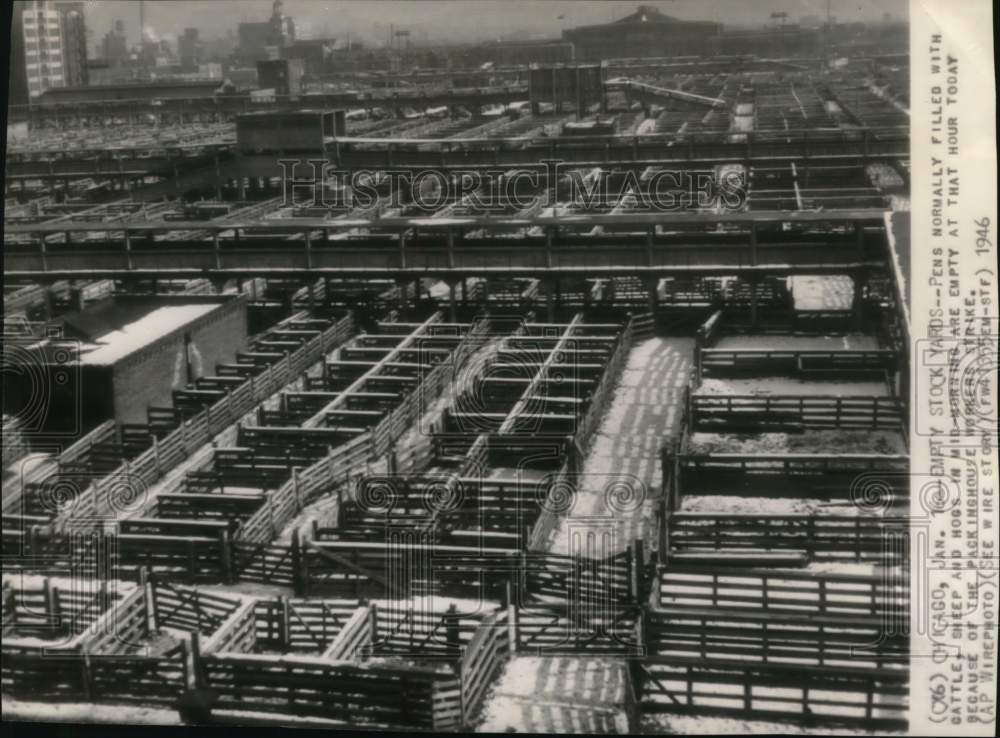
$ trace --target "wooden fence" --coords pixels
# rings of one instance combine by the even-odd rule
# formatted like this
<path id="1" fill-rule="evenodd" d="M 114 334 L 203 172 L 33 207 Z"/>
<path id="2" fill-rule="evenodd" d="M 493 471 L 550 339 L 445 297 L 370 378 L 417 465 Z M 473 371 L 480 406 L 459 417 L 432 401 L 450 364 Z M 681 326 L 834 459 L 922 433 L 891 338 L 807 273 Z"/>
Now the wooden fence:
<path id="1" fill-rule="evenodd" d="M 646 645 L 652 659 L 668 661 L 673 658 L 699 658 L 706 662 L 716 659 L 738 659 L 760 664 L 829 666 L 879 670 L 887 668 L 904 669 L 908 666 L 908 634 L 884 632 L 884 621 L 878 616 L 822 617 L 746 612 L 719 609 L 694 613 L 651 610 L 646 617 Z"/>
<path id="2" fill-rule="evenodd" d="M 787 615 L 883 617 L 893 621 L 894 629 L 901 629 L 907 621 L 899 618 L 909 609 L 909 587 L 906 576 L 888 574 L 865 575 L 820 573 L 796 570 L 763 569 L 709 566 L 683 566 L 672 564 L 661 570 L 658 590 L 659 608 L 673 612 L 698 611 L 723 608 L 727 611 L 755 612 Z"/>
<path id="3" fill-rule="evenodd" d="M 721 328 L 723 312 L 720 309 L 711 314 L 707 320 L 696 330 L 695 337 L 694 373 L 698 378 L 703 375 L 702 360 L 704 350 L 713 345 L 717 340 Z"/>
<path id="4" fill-rule="evenodd" d="M 51 579 L 46 577 L 4 583 L 3 596 L 4 631 L 5 647 L 9 639 L 27 638 L 51 641 L 50 646 L 71 650 L 78 649 L 87 631 L 106 616 L 109 609 L 124 602 L 131 603 L 130 593 L 111 586 L 104 580 L 97 587 L 92 580 L 85 585 L 68 578 Z M 127 604 L 122 608 L 126 610 L 132 605 Z"/>
<path id="5" fill-rule="evenodd" d="M 3 694 L 30 700 L 80 701 L 172 706 L 185 688 L 189 678 L 185 648 L 181 643 L 159 654 L 143 653 L 144 640 L 149 633 L 147 589 L 144 585 L 129 590 L 109 589 L 106 580 L 97 591 L 76 590 L 69 581 L 62 591 L 46 582 L 40 590 L 24 586 L 5 590 L 4 637 L 0 666 Z"/>
<path id="6" fill-rule="evenodd" d="M 634 317 L 620 336 L 591 397 L 587 412 L 577 420 L 575 432 L 567 441 L 567 461 L 553 480 L 552 488 L 562 494 L 581 469 L 582 460 L 589 450 L 593 435 L 614 397 L 614 390 L 628 359 L 628 355 L 636 339 Z M 528 536 L 530 551 L 541 551 L 547 548 L 550 537 L 559 526 L 560 516 L 557 512 L 559 505 L 552 502 L 544 505 Z"/>
<path id="7" fill-rule="evenodd" d="M 219 531 L 168 530 L 163 533 L 149 532 L 151 521 L 146 521 L 141 532 L 134 521 L 125 525 L 132 532 L 122 531 L 122 556 L 125 561 L 180 575 L 185 572 L 189 581 L 217 579 L 229 582 L 236 576 L 262 582 L 274 582 L 273 574 L 294 574 L 299 568 L 289 559 L 290 569 L 279 569 L 291 552 L 276 552 L 266 545 L 311 502 L 335 490 L 365 469 L 369 462 L 377 458 L 406 431 L 419 411 L 426 406 L 439 394 L 447 378 L 448 366 L 439 366 L 429 373 L 414 392 L 376 427 L 335 448 L 331 448 L 329 454 L 303 469 L 293 468 L 290 478 L 275 491 L 265 491 L 263 501 L 254 513 L 240 523 L 235 534 Z M 457 358 L 472 349 L 486 325 L 483 321 L 455 349 Z M 161 528 L 176 527 L 180 523 L 163 520 L 157 525 Z M 225 502 L 234 495 L 213 496 L 212 501 Z M 177 500 L 192 498 L 186 494 Z"/>
<path id="8" fill-rule="evenodd" d="M 157 627 L 171 627 L 182 630 L 197 632 L 207 637 L 214 634 L 242 604 L 242 600 L 235 596 L 228 596 L 206 591 L 202 589 L 164 582 L 157 579 L 150 586 L 153 620 Z"/>
<path id="9" fill-rule="evenodd" d="M 291 478 L 274 491 L 266 494 L 266 502 L 256 514 L 242 524 L 235 540 L 248 543 L 264 543 L 273 539 L 307 505 L 334 490 L 361 472 L 367 463 L 375 457 L 372 445 L 373 437 L 370 433 L 365 433 L 344 444 L 330 450 L 329 454 L 303 469 L 293 468 Z"/>
<path id="10" fill-rule="evenodd" d="M 151 484 L 269 396 L 293 380 L 334 347 L 347 339 L 353 331 L 354 315 L 349 314 L 290 354 L 286 354 L 284 360 L 270 365 L 260 374 L 248 378 L 245 382 L 212 405 L 192 417 L 182 420 L 179 426 L 163 438 L 154 440 L 152 447 L 87 488 L 59 514 L 53 524 L 58 531 L 71 526 L 78 531 L 81 525 L 96 527 L 106 520 L 114 520 Z"/>
<path id="11" fill-rule="evenodd" d="M 640 612 L 638 606 L 606 603 L 595 606 L 586 602 L 568 606 L 534 602 L 519 605 L 512 610 L 514 617 L 512 648 L 522 655 L 553 656 L 565 655 L 574 656 L 587 655 L 642 656 L 640 644 L 635 638 L 635 628 Z"/>
<path id="12" fill-rule="evenodd" d="M 81 461 L 89 456 L 93 448 L 113 440 L 116 436 L 116 427 L 113 419 L 100 424 L 59 454 L 52 462 L 36 464 L 25 472 L 16 474 L 10 479 L 4 481 L 2 511 L 5 522 L 10 518 L 28 513 L 28 508 L 24 496 L 30 486 L 44 483 L 49 478 L 59 474 L 61 470 L 77 468 Z M 55 513 L 55 508 L 46 512 Z"/>
<path id="13" fill-rule="evenodd" d="M 345 726 L 437 730 L 453 730 L 461 724 L 461 700 L 459 679 L 454 675 L 419 667 L 360 665 L 327 660 L 321 656 L 275 656 L 232 653 L 214 653 L 201 656 L 200 663 L 202 685 L 214 694 L 213 710 L 231 710 L 319 717 L 343 722 Z"/>
<path id="14" fill-rule="evenodd" d="M 666 663 L 649 662 L 640 667 L 643 711 L 686 714 L 731 716 L 744 720 L 788 720 L 808 724 L 860 726 L 869 729 L 905 729 L 907 724 L 908 675 L 903 671 L 894 669 L 856 670 L 849 667 L 753 664 L 737 660 L 718 659 L 706 662 L 698 658 L 671 657 Z"/>
<path id="15" fill-rule="evenodd" d="M 318 654 L 326 651 L 341 634 L 361 605 L 359 601 L 320 599 L 278 598 L 258 600 L 254 612 L 255 624 L 254 647 L 275 651 Z"/>
<path id="16" fill-rule="evenodd" d="M 557 597 L 565 601 L 603 603 L 624 603 L 637 601 L 638 594 L 634 589 L 635 547 L 629 547 L 625 551 L 601 560 L 533 552 L 522 558 L 521 570 L 523 574 L 526 591 L 535 595 Z"/>
<path id="17" fill-rule="evenodd" d="M 776 496 L 806 496 L 827 499 L 846 499 L 850 493 L 852 484 L 858 480 L 883 481 L 902 500 L 906 499 L 909 483 L 908 479 L 909 457 L 905 455 L 855 454 L 787 454 L 765 455 L 725 454 L 682 454 L 675 456 L 676 471 L 672 478 L 678 488 L 688 494 L 707 494 L 716 493 L 733 494 L 753 491 Z"/>
<path id="18" fill-rule="evenodd" d="M 723 349 L 701 349 L 697 366 L 702 377 L 738 377 L 758 375 L 790 375 L 805 378 L 832 378 L 884 376 L 884 372 L 892 372 L 896 370 L 898 356 L 894 350 L 882 349 L 857 351 Z"/>
<path id="19" fill-rule="evenodd" d="M 370 652 L 377 629 L 377 607 L 373 604 L 366 606 L 358 607 L 343 626 L 324 652 L 324 657 L 331 660 L 356 660 L 365 652 Z"/>
<path id="20" fill-rule="evenodd" d="M 160 655 L 114 654 L 48 653 L 43 656 L 33 653 L 3 649 L 3 694 L 18 698 L 35 701 L 39 700 L 120 703 L 172 707 L 186 688 L 188 677 L 187 663 L 183 647 L 179 645 Z"/>
<path id="21" fill-rule="evenodd" d="M 667 546 L 663 553 L 736 552 L 750 550 L 782 550 L 803 551 L 815 559 L 864 561 L 875 560 L 890 563 L 906 552 L 898 550 L 895 541 L 908 530 L 905 519 L 872 517 L 859 512 L 855 516 L 812 514 L 765 515 L 754 513 L 701 513 L 673 512 L 665 517 Z"/>
<path id="22" fill-rule="evenodd" d="M 731 395 L 691 395 L 691 430 L 697 432 L 736 433 L 793 432 L 805 429 L 886 430 L 902 431 L 902 409 L 898 398 L 865 396 Z"/>
<path id="23" fill-rule="evenodd" d="M 466 727 L 473 726 L 479 715 L 490 687 L 500 674 L 508 658 L 513 654 L 507 610 L 502 609 L 483 618 L 465 649 L 460 663 L 462 723 Z"/>
<path id="24" fill-rule="evenodd" d="M 3 693 L 24 698 L 175 706 L 187 720 L 192 699 L 202 699 L 202 718 L 229 711 L 317 717 L 363 727 L 448 730 L 474 727 L 489 689 L 509 657 L 517 651 L 546 654 L 570 653 L 635 654 L 635 644 L 628 639 L 636 624 L 637 607 L 585 609 L 547 604 L 519 605 L 511 601 L 509 586 L 501 607 L 487 605 L 484 612 L 460 613 L 453 603 L 445 611 L 422 610 L 418 605 L 401 608 L 341 600 L 263 599 L 224 595 L 154 580 L 128 592 L 117 608 L 101 616 L 97 636 L 71 650 L 55 654 L 3 643 Z M 139 655 L 133 647 L 151 632 L 165 627 L 189 632 L 191 638 L 158 655 Z M 12 628 L 18 606 L 9 587 L 4 590 L 5 631 Z M 390 662 L 395 659 L 442 662 L 436 669 Z M 389 657 L 387 663 L 361 663 L 372 657 Z M 256 653 L 261 650 L 286 650 L 284 655 Z"/>

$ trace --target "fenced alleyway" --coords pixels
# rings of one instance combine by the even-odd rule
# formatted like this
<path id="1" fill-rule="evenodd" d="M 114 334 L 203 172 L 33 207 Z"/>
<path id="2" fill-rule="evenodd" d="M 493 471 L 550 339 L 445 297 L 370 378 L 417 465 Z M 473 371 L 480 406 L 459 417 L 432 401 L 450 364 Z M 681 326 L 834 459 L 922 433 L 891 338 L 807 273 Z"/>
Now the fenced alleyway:
<path id="1" fill-rule="evenodd" d="M 684 391 L 692 365 L 694 339 L 654 337 L 636 344 L 632 349 L 609 408 L 598 429 L 585 460 L 574 505 L 555 530 L 546 549 L 552 553 L 569 554 L 570 533 L 575 525 L 607 518 L 615 525 L 614 551 L 603 551 L 601 556 L 620 552 L 638 537 L 649 546 L 655 545 L 656 503 L 662 481 L 658 451 L 665 438 L 679 430 Z M 482 732 L 532 732 L 627 733 L 628 723 L 625 711 L 625 658 L 606 657 L 520 655 L 511 660 L 487 702 Z"/>

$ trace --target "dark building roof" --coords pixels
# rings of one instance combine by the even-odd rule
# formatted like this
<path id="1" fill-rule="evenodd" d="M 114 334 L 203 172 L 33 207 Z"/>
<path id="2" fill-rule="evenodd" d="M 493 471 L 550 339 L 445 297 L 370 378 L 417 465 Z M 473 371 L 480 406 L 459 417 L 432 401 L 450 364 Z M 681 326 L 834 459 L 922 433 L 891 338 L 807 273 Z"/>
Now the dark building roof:
<path id="1" fill-rule="evenodd" d="M 86 101 L 155 99 L 167 96 L 185 98 L 210 97 L 226 85 L 222 80 L 194 80 L 192 81 L 147 81 L 130 83 L 51 88 L 45 91 L 39 98 L 40 103 L 77 102 Z"/>
<path id="2" fill-rule="evenodd" d="M 577 27 L 563 31 L 563 39 L 574 43 L 576 59 L 602 59 L 630 56 L 640 57 L 703 54 L 710 39 L 719 35 L 723 24 L 709 21 L 685 21 L 662 13 L 655 8 L 640 5 L 636 11 L 611 23 Z"/>
<path id="3" fill-rule="evenodd" d="M 640 5 L 635 12 L 630 15 L 613 22 L 613 24 L 646 23 L 674 23 L 683 22 L 671 16 L 666 15 L 654 7 L 650 6 Z"/>
<path id="4" fill-rule="evenodd" d="M 721 24 L 709 21 L 687 21 L 664 14 L 655 7 L 640 5 L 636 11 L 624 17 L 606 24 L 601 24 L 575 27 L 564 31 L 563 36 L 567 38 L 582 34 L 591 35 L 605 31 L 610 32 L 622 31 L 629 27 L 657 27 L 674 31 L 701 30 L 718 32 L 721 28 Z"/>

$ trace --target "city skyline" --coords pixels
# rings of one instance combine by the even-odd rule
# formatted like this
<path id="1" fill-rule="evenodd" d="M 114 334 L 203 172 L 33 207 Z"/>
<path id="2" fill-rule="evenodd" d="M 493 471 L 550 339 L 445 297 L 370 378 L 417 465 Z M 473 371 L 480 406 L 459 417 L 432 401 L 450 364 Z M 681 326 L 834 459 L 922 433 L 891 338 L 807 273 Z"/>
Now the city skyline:
<path id="1" fill-rule="evenodd" d="M 771 13 L 787 13 L 787 23 L 795 24 L 802 17 L 826 18 L 827 0 L 773 0 L 750 4 L 718 0 L 711 2 L 692 0 L 649 0 L 645 2 L 609 2 L 605 0 L 511 0 L 499 7 L 477 0 L 384 0 L 372 3 L 355 0 L 284 0 L 284 14 L 294 17 L 300 38 L 351 37 L 377 47 L 385 44 L 392 28 L 409 30 L 414 44 L 472 43 L 507 38 L 558 37 L 563 30 L 577 26 L 605 23 L 627 16 L 643 4 L 683 20 L 704 20 L 720 22 L 730 27 L 774 25 Z M 198 27 L 202 39 L 226 37 L 244 22 L 263 22 L 270 16 L 273 0 L 240 0 L 235 12 L 219 13 L 217 7 L 191 0 L 145 0 L 146 27 L 154 38 L 177 39 L 186 27 Z M 85 6 L 92 50 L 96 50 L 101 38 L 119 18 L 123 22 L 130 45 L 139 42 L 139 1 L 92 0 Z M 907 10 L 905 0 L 830 0 L 831 16 L 866 22 L 880 21 L 886 13 L 895 20 L 905 19 Z M 455 12 L 458 7 L 475 10 L 477 21 L 473 29 L 467 22 L 468 12 Z M 238 0 L 219 0 L 235 5 Z"/>

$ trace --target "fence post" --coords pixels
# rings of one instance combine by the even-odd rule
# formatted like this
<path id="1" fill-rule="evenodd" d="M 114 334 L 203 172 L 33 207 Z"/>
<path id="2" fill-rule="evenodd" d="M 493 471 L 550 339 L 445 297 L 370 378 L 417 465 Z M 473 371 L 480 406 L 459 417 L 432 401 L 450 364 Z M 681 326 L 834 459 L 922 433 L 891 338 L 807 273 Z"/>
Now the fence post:
<path id="1" fill-rule="evenodd" d="M 280 617 L 281 639 L 282 644 L 285 650 L 290 649 L 290 611 L 288 598 L 284 596 L 280 596 Z"/>
<path id="2" fill-rule="evenodd" d="M 697 330 L 695 338 L 696 339 L 695 348 L 695 371 L 697 379 L 699 383 L 702 375 L 702 363 L 703 359 L 702 355 L 702 351 L 705 345 L 705 332 L 703 327 L 701 327 Z"/>
<path id="3" fill-rule="evenodd" d="M 296 528 L 292 533 L 291 543 L 291 547 L 293 590 L 296 596 L 304 596 L 306 588 L 305 585 L 305 575 L 299 529 Z"/>
<path id="4" fill-rule="evenodd" d="M 191 654 L 190 644 L 187 640 L 180 640 L 181 656 L 181 660 L 183 675 L 183 682 L 185 689 L 191 688 L 193 676 L 190 669 L 189 662 Z"/>
<path id="5" fill-rule="evenodd" d="M 513 596 L 513 591 L 512 581 L 507 581 L 504 595 L 508 618 L 508 628 L 509 650 L 510 657 L 514 656 L 518 650 L 519 644 L 518 612 L 516 603 Z"/>
<path id="6" fill-rule="evenodd" d="M 645 599 L 645 559 L 644 544 L 641 539 L 635 539 L 633 543 L 633 555 L 631 556 L 632 574 L 632 594 L 635 601 L 641 605 Z"/>
<path id="7" fill-rule="evenodd" d="M 190 646 L 191 646 L 192 685 L 194 689 L 201 689 L 203 682 L 200 642 L 200 633 L 194 630 L 191 634 Z"/>
<path id="8" fill-rule="evenodd" d="M 446 623 L 446 641 L 449 652 L 453 649 L 458 650 L 461 656 L 461 644 L 459 624 L 457 618 L 457 609 L 453 602 L 447 610 L 445 617 L 448 619 Z"/>
<path id="9" fill-rule="evenodd" d="M 273 492 L 269 490 L 266 494 L 266 503 L 272 539 L 278 536 L 278 532 L 276 526 L 274 515 L 273 500 Z"/>
<path id="10" fill-rule="evenodd" d="M 658 507 L 658 546 L 656 554 L 656 563 L 662 565 L 666 563 L 669 556 L 670 541 L 669 538 L 669 526 L 670 516 L 667 510 L 667 499 L 664 495 L 660 500 Z"/>
<path id="11" fill-rule="evenodd" d="M 162 471 L 160 462 L 159 443 L 157 436 L 156 437 L 155 432 L 152 436 L 152 446 L 156 471 L 158 476 L 162 476 Z"/>
<path id="12" fill-rule="evenodd" d="M 149 626 L 153 632 L 159 629 L 158 604 L 156 593 L 156 579 L 155 574 L 150 573 L 145 576 L 148 598 Z M 143 567 L 142 571 L 147 572 L 147 568 Z"/>
<path id="13" fill-rule="evenodd" d="M 224 580 L 227 584 L 233 584 L 233 572 L 231 550 L 231 541 L 229 529 L 224 529 L 219 532 L 220 557 L 222 572 Z"/>
<path id="14" fill-rule="evenodd" d="M 297 512 L 301 513 L 303 508 L 300 493 L 298 475 L 299 477 L 299 467 L 293 467 L 291 480 L 292 484 L 292 488 L 296 504 Z"/>
<path id="15" fill-rule="evenodd" d="M 59 588 L 51 584 L 50 580 L 46 578 L 45 582 L 46 584 L 48 603 L 48 613 L 58 628 L 62 626 L 62 619 L 61 606 L 59 598 Z"/>
<path id="16" fill-rule="evenodd" d="M 81 649 L 82 657 L 82 673 L 83 683 L 86 693 L 89 702 L 96 702 L 97 698 L 93 674 L 92 664 L 88 645 L 84 644 Z"/>

